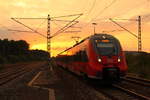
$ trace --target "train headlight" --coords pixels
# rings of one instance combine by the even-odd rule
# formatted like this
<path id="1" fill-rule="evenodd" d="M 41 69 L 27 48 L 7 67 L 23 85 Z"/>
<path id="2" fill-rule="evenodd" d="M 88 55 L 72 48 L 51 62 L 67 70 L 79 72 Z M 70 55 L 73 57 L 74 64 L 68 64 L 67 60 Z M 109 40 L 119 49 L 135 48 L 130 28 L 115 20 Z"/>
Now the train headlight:
<path id="1" fill-rule="evenodd" d="M 118 62 L 121 62 L 120 56 L 118 59 Z"/>
<path id="2" fill-rule="evenodd" d="M 99 58 L 98 57 L 98 62 L 102 62 L 103 61 Z"/>

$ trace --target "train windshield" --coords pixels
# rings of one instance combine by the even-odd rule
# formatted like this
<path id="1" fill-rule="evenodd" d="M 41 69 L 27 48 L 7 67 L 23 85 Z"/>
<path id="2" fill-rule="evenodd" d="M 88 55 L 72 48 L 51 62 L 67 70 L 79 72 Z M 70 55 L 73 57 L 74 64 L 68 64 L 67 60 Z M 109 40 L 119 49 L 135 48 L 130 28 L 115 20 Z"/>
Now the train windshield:
<path id="1" fill-rule="evenodd" d="M 118 50 L 117 45 L 113 44 L 115 43 L 109 42 L 97 42 L 96 45 L 96 49 L 97 47 L 98 54 L 105 55 L 117 55 L 118 54 Z"/>

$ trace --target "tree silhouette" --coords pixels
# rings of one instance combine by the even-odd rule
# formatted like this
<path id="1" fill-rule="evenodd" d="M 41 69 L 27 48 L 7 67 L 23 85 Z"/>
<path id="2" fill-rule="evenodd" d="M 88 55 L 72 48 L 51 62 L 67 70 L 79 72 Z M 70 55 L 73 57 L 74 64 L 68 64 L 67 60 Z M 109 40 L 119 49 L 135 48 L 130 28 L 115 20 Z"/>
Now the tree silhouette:
<path id="1" fill-rule="evenodd" d="M 45 51 L 39 50 L 29 50 L 29 45 L 26 41 L 22 40 L 17 40 L 19 41 L 5 39 L 3 40 L 0 39 L 0 64 L 3 63 L 7 62 L 10 63 L 14 63 L 20 61 L 25 61 L 40 60 L 44 60 L 48 59 L 49 55 L 49 53 Z"/>

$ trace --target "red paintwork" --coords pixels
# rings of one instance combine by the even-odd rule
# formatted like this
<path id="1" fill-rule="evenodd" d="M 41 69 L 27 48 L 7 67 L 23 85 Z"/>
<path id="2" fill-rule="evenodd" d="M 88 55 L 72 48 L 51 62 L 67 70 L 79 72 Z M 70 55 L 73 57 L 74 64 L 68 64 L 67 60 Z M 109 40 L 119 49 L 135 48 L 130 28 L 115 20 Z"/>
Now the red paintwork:
<path id="1" fill-rule="evenodd" d="M 89 59 L 89 61 L 87 62 L 79 62 L 81 61 L 75 62 L 71 62 L 65 63 L 60 61 L 56 61 L 57 64 L 69 69 L 70 70 L 78 74 L 84 73 L 85 74 L 90 77 L 93 76 L 91 77 L 97 78 L 96 74 L 99 72 L 101 75 L 102 73 L 103 68 L 108 68 L 115 67 L 119 68 L 120 72 L 120 76 L 124 76 L 126 74 L 127 70 L 127 65 L 125 60 L 125 56 L 123 51 L 121 47 L 121 51 L 119 55 L 120 56 L 112 56 L 110 59 L 108 56 L 104 56 L 98 55 L 96 54 L 91 43 L 87 40 L 82 43 L 74 47 L 67 51 L 69 52 L 76 51 L 74 50 L 81 49 L 86 45 L 86 52 Z M 69 55 L 65 55 L 61 56 L 57 56 L 56 58 L 59 58 L 68 56 Z M 98 57 L 101 57 L 102 62 L 98 62 Z M 118 62 L 118 57 L 120 57 L 121 61 L 122 62 Z"/>

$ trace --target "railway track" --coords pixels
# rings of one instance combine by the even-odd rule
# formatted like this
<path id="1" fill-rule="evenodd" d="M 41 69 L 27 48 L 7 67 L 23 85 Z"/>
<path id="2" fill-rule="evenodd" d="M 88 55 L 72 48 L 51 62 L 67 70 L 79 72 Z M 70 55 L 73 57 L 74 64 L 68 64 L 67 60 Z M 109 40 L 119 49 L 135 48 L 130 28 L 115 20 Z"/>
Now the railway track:
<path id="1" fill-rule="evenodd" d="M 123 99 L 125 98 L 120 99 L 119 95 L 121 96 L 122 94 L 122 97 L 126 97 L 130 99 L 129 100 L 135 99 L 136 100 L 150 100 L 150 82 L 149 80 L 135 77 L 128 76 L 124 78 L 121 79 L 124 80 L 120 83 L 116 84 L 112 84 L 112 87 L 109 87 L 112 89 L 108 89 L 108 91 L 104 89 L 100 90 L 100 92 L 109 97 L 113 100 L 125 100 Z M 120 91 L 120 94 L 119 92 L 117 93 L 117 91 Z M 128 100 L 128 99 L 124 99 L 126 100 Z M 110 91 L 111 91 L 111 93 L 109 92 Z M 113 92 L 114 92 L 113 94 L 112 91 Z M 115 91 L 116 93 L 115 95 L 115 93 Z"/>
<path id="2" fill-rule="evenodd" d="M 131 77 L 127 77 L 122 79 L 124 80 L 120 83 L 116 84 L 112 84 L 112 86 L 105 86 L 107 87 L 103 86 L 105 87 L 102 86 L 102 87 L 97 84 L 96 86 L 92 84 L 88 85 L 96 89 L 96 91 L 97 91 L 103 94 L 107 97 L 111 99 L 112 100 L 150 100 L 150 87 L 149 80 L 144 79 L 140 78 Z"/>
<path id="3" fill-rule="evenodd" d="M 83 84 L 85 84 L 94 89 L 98 92 L 103 94 L 104 96 L 109 98 L 111 100 L 150 100 L 150 92 L 147 92 L 148 89 L 146 88 L 149 88 L 149 80 L 142 79 L 138 79 L 133 77 L 129 78 L 130 77 L 123 78 L 123 81 L 120 83 L 114 84 L 107 86 L 109 85 L 99 84 L 98 82 L 96 83 L 91 82 L 92 80 L 88 81 L 90 80 L 84 80 L 80 77 L 78 77 L 79 80 L 83 82 Z M 68 74 L 72 74 L 71 73 L 65 70 Z M 145 87 L 145 89 L 141 89 L 144 87 Z M 71 75 L 75 76 L 74 74 Z M 134 87 L 132 86 L 133 84 L 134 86 Z M 144 84 L 146 85 L 143 85 Z M 140 91 L 142 92 L 139 92 Z M 145 93 L 146 92 L 148 93 Z"/>
<path id="4" fill-rule="evenodd" d="M 0 73 L 0 86 L 2 86 L 7 83 L 13 80 L 26 73 L 28 70 L 25 66 L 21 66 L 21 67 L 12 68 L 6 71 L 7 72 Z"/>
<path id="5" fill-rule="evenodd" d="M 1 73 L 0 74 L 0 79 L 2 79 L 10 75 L 19 71 L 19 70 L 23 70 L 25 68 L 23 67 L 21 68 L 17 67 L 15 68 L 10 69 L 12 70 L 6 70 L 5 72 Z"/>
<path id="6" fill-rule="evenodd" d="M 138 99 L 143 100 L 150 100 L 150 97 L 145 96 L 141 94 L 135 92 L 128 89 L 116 84 L 111 85 L 115 88 L 116 88 L 132 96 L 133 96 Z"/>
<path id="7" fill-rule="evenodd" d="M 93 88 L 97 91 L 101 93 L 107 97 L 111 99 L 109 100 L 150 100 L 150 98 L 141 94 L 135 92 L 125 88 L 119 85 L 115 84 L 111 85 L 113 86 L 103 87 L 92 86 L 92 88 Z"/>
<path id="8" fill-rule="evenodd" d="M 98 86 L 88 85 L 93 88 L 97 91 L 101 93 L 112 100 L 150 100 L 150 97 L 144 95 L 140 93 L 138 93 L 127 88 L 123 87 L 122 86 L 117 84 L 113 84 L 112 86 L 101 86 L 103 87 L 99 86 L 101 87 Z"/>
<path id="9" fill-rule="evenodd" d="M 34 69 L 39 65 L 35 63 L 31 63 L 32 65 L 31 67 L 30 64 L 25 64 L 17 66 L 14 67 L 14 66 L 11 68 L 7 68 L 3 70 L 1 70 L 0 75 L 0 87 L 1 87 L 6 84 L 12 81 L 13 80 L 14 80 L 25 74 L 33 71 L 33 69 Z"/>
<path id="10" fill-rule="evenodd" d="M 112 84 L 112 90 L 113 92 L 117 92 L 118 90 L 123 93 L 125 93 L 125 95 L 124 94 L 120 94 L 123 97 L 126 95 L 126 97 L 132 98 L 128 100 L 130 100 L 134 99 L 139 100 L 150 100 L 150 80 L 140 78 L 129 76 L 126 77 L 121 79 L 124 80 L 120 83 L 116 84 Z M 101 90 L 101 92 L 105 94 L 107 96 L 111 98 L 113 100 L 124 100 L 122 99 L 124 98 L 120 99 L 121 98 L 116 96 L 117 94 L 114 94 L 113 95 L 108 92 L 109 90 L 108 91 L 104 90 Z M 118 92 L 118 96 L 119 94 Z"/>
<path id="11" fill-rule="evenodd" d="M 144 86 L 150 87 L 150 80 L 140 78 L 128 76 L 124 77 L 126 78 L 122 78 L 122 80 L 130 82 Z"/>

